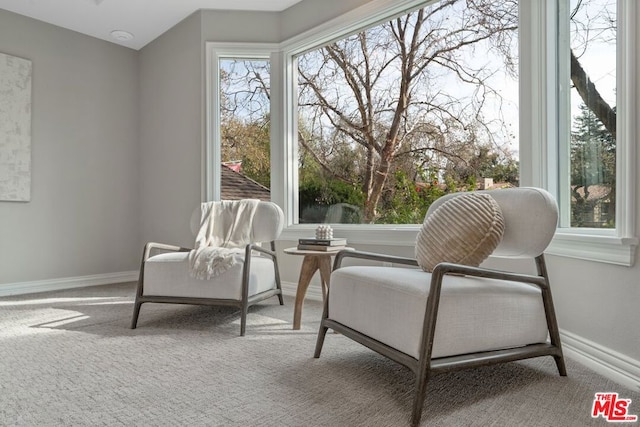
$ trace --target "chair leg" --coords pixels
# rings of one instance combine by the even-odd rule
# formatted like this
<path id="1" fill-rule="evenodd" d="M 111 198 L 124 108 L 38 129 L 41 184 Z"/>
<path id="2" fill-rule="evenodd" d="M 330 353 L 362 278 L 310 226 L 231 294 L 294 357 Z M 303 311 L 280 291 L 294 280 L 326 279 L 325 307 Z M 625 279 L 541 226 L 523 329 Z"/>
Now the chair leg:
<path id="1" fill-rule="evenodd" d="M 559 331 L 551 297 L 550 290 L 543 290 L 543 295 L 545 295 L 544 304 L 546 306 L 549 329 L 552 344 L 557 347 L 559 354 L 553 356 L 560 376 L 567 376 L 567 372 L 563 354 Z"/>
<path id="2" fill-rule="evenodd" d="M 144 248 L 139 273 L 138 283 L 137 283 L 135 300 L 134 305 L 134 310 L 133 314 L 130 329 L 136 329 L 140 310 L 142 303 L 138 300 L 143 297 L 144 274 L 145 261 L 149 257 L 151 249 L 152 243 L 147 243 Z"/>
<path id="3" fill-rule="evenodd" d="M 567 372 L 566 367 L 563 356 L 554 356 L 554 359 L 560 376 L 567 376 Z"/>
<path id="4" fill-rule="evenodd" d="M 560 376 L 567 376 L 566 366 L 564 360 L 559 329 L 556 316 L 550 287 L 548 277 L 544 255 L 541 255 L 535 258 L 538 275 L 544 277 L 547 283 L 547 288 L 542 290 L 542 297 L 551 343 L 554 346 L 558 349 L 559 354 L 553 356 Z"/>
<path id="5" fill-rule="evenodd" d="M 284 305 L 280 276 L 279 271 L 279 267 L 277 259 L 275 256 L 273 260 L 274 264 L 274 271 L 275 275 L 276 285 L 277 289 L 281 292 L 278 295 L 279 303 L 281 306 Z M 270 244 L 270 245 L 272 252 L 276 252 L 275 242 L 273 240 Z"/>
<path id="6" fill-rule="evenodd" d="M 314 358 L 319 358 L 320 356 L 324 341 L 328 329 L 325 325 L 324 327 L 324 323 L 322 320 L 318 335 L 314 354 Z"/>
<path id="7" fill-rule="evenodd" d="M 424 320 L 420 351 L 416 376 L 416 390 L 413 407 L 411 425 L 415 427 L 419 425 L 425 398 L 427 385 L 431 372 L 431 359 L 439 304 L 443 278 L 446 273 L 437 266 L 432 274 L 430 290 Z"/>
<path id="8" fill-rule="evenodd" d="M 559 331 L 551 297 L 550 290 L 543 290 L 543 301 L 547 314 L 547 319 L 550 337 L 551 337 L 551 344 L 557 347 L 559 354 L 553 356 L 560 376 L 567 376 L 567 372 L 562 349 Z"/>
<path id="9" fill-rule="evenodd" d="M 246 322 L 248 311 L 248 303 L 244 302 L 241 309 L 241 327 L 240 336 L 245 336 L 246 326 Z"/>
<path id="10" fill-rule="evenodd" d="M 328 329 L 325 325 L 325 321 L 328 317 L 328 309 L 329 299 L 327 294 L 324 300 L 323 309 L 323 313 L 321 319 L 320 328 L 318 333 L 316 345 L 314 354 L 314 358 L 319 358 L 320 356 L 326 334 Z"/>
<path id="11" fill-rule="evenodd" d="M 246 326 L 246 320 L 248 312 L 249 301 L 249 281 L 251 265 L 252 256 L 251 251 L 252 245 L 247 245 L 245 249 L 244 265 L 243 266 L 241 302 L 240 306 L 241 310 L 241 328 L 240 335 L 241 337 L 245 336 Z"/>
<path id="12" fill-rule="evenodd" d="M 412 416 L 411 423 L 412 427 L 417 427 L 420 422 L 423 407 L 426 394 L 426 388 L 428 380 L 428 374 L 422 374 L 418 373 L 416 380 L 416 393 L 414 399 Z"/>
<path id="13" fill-rule="evenodd" d="M 131 324 L 130 329 L 135 329 L 137 326 L 137 322 L 139 315 L 140 309 L 142 304 L 143 303 L 136 300 L 134 304 L 134 309 Z"/>

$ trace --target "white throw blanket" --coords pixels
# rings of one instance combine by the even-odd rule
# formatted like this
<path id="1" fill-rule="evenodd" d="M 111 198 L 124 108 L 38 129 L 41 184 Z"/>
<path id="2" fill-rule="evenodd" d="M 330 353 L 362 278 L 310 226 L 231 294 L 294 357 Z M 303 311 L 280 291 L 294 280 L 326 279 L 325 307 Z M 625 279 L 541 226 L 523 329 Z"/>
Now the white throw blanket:
<path id="1" fill-rule="evenodd" d="M 191 276 L 199 279 L 206 280 L 219 275 L 233 266 L 236 262 L 234 254 L 243 253 L 247 244 L 251 243 L 251 235 L 253 219 L 259 200 L 251 199 L 235 201 L 204 202 L 201 206 L 201 216 L 200 229 L 197 235 L 194 249 L 190 252 L 189 257 L 190 272 Z"/>

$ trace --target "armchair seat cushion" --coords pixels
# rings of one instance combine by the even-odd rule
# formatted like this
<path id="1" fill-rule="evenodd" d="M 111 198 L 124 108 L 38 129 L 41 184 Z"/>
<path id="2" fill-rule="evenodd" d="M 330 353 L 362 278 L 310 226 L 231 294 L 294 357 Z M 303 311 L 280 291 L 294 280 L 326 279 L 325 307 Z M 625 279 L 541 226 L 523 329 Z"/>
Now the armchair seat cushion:
<path id="1" fill-rule="evenodd" d="M 432 353 L 432 358 L 508 348 L 547 342 L 548 330 L 540 290 L 528 284 L 475 277 L 444 276 Z M 417 359 L 432 274 L 419 269 L 409 268 L 349 266 L 338 269 L 332 273 L 328 307 L 330 318 Z"/>
<path id="2" fill-rule="evenodd" d="M 244 259 L 244 254 L 236 254 L 236 263 L 222 275 L 205 280 L 198 279 L 190 276 L 188 252 L 173 252 L 156 255 L 146 261 L 144 267 L 144 282 L 143 295 L 219 299 L 241 300 L 242 289 L 238 284 L 242 282 Z M 273 261 L 266 257 L 254 255 L 251 258 L 251 271 L 249 281 L 249 296 L 276 288 L 274 265 Z"/>

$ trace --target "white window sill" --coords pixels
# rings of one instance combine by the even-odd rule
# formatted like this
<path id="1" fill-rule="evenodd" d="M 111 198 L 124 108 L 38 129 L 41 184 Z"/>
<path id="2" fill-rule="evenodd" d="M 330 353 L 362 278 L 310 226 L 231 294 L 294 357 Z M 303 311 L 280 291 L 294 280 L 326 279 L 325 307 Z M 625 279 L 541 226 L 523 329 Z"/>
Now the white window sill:
<path id="1" fill-rule="evenodd" d="M 546 254 L 573 258 L 596 262 L 600 262 L 626 266 L 633 266 L 635 259 L 635 250 L 638 244 L 638 238 L 622 238 L 614 236 L 570 233 L 558 230 L 547 250 Z M 414 246 L 416 238 L 420 225 L 333 225 L 334 235 L 346 238 L 350 245 Z M 296 242 L 300 238 L 314 236 L 316 225 L 315 224 L 288 226 L 283 232 L 279 239 Z"/>
<path id="2" fill-rule="evenodd" d="M 357 225 L 346 225 L 332 224 L 335 237 L 347 238 L 348 244 L 375 245 L 398 246 L 414 246 L 420 225 L 403 225 L 399 224 L 387 225 L 367 225 L 363 224 Z M 303 225 L 292 225 L 286 228 L 282 233 L 280 237 L 281 240 L 297 241 L 300 238 L 310 237 L 315 235 L 316 224 L 305 224 Z"/>
<path id="3" fill-rule="evenodd" d="M 547 250 L 547 254 L 567 257 L 597 262 L 607 263 L 626 266 L 633 266 L 635 259 L 635 250 L 638 243 L 638 238 L 624 238 L 612 236 L 577 234 L 565 232 L 558 230 Z"/>

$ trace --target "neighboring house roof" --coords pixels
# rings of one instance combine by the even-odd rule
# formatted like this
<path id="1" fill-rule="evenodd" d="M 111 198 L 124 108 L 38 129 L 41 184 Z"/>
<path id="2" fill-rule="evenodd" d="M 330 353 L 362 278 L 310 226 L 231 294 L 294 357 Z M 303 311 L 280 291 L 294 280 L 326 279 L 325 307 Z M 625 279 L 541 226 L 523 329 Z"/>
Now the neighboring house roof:
<path id="1" fill-rule="evenodd" d="M 487 187 L 486 187 L 481 183 L 476 184 L 475 188 L 471 189 L 466 186 L 462 186 L 458 187 L 456 191 L 465 191 L 484 190 L 482 189 L 491 190 L 510 188 L 513 188 L 517 186 L 508 182 L 499 182 L 497 183 L 493 183 Z M 419 188 L 428 188 L 433 184 L 424 183 L 420 182 L 416 182 L 415 185 Z M 437 183 L 436 186 L 443 190 L 447 191 L 447 185 L 443 183 Z"/>
<path id="2" fill-rule="evenodd" d="M 241 173 L 235 171 L 223 164 L 221 168 L 221 199 L 226 200 L 257 199 L 267 201 L 271 201 L 270 189 L 260 184 Z"/>
<path id="3" fill-rule="evenodd" d="M 475 190 L 493 190 L 497 189 L 512 188 L 516 186 L 508 182 L 494 182 L 493 178 L 482 178 L 477 182 Z"/>
<path id="4" fill-rule="evenodd" d="M 494 183 L 491 185 L 483 189 L 490 190 L 512 188 L 516 187 L 516 186 L 508 182 L 497 182 L 499 183 Z"/>
<path id="5" fill-rule="evenodd" d="M 610 197 L 611 189 L 610 185 L 604 185 L 597 184 L 593 185 L 588 185 L 588 197 L 587 201 L 596 201 L 600 200 L 605 201 Z M 572 190 L 575 190 L 581 198 L 584 198 L 584 188 L 585 187 L 581 186 L 576 189 L 577 186 L 572 186 Z M 576 199 L 572 193 L 572 200 L 575 201 Z"/>

